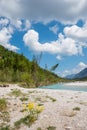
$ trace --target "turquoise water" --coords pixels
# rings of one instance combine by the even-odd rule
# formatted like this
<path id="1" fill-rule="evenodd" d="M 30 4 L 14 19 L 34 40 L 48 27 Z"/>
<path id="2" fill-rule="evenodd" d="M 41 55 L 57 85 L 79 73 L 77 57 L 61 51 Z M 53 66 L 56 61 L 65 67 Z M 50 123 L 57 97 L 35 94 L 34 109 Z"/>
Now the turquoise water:
<path id="1" fill-rule="evenodd" d="M 48 89 L 53 89 L 64 90 L 68 90 L 79 91 L 83 91 L 87 92 L 87 86 L 67 86 L 63 84 L 54 84 L 56 85 L 44 86 L 39 88 L 45 89 L 43 88 Z"/>

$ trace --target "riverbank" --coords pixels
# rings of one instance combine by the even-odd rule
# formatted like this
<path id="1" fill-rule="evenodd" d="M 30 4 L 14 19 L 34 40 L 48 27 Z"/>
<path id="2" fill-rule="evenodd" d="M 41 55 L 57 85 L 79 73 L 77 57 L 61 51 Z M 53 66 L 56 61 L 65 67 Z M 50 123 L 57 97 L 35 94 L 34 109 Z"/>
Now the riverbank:
<path id="1" fill-rule="evenodd" d="M 42 104 L 44 106 L 44 110 L 40 114 L 37 120 L 28 128 L 26 125 L 23 124 L 19 127 L 21 128 L 16 128 L 16 130 L 50 130 L 50 128 L 53 128 L 53 130 L 87 130 L 86 126 L 87 122 L 87 92 L 80 92 L 60 90 L 39 89 L 28 89 L 22 88 L 17 85 L 9 85 L 9 87 L 4 88 L 0 88 L 0 98 L 5 98 L 7 101 L 7 107 L 8 107 L 6 111 L 7 111 L 9 115 L 9 119 L 6 123 L 12 128 L 14 127 L 14 122 L 18 121 L 20 119 L 25 116 L 25 113 L 21 110 L 23 110 L 23 104 L 26 103 L 30 102 L 34 102 L 38 104 Z M 2 119 L 0 116 L 0 124 L 1 126 L 3 122 L 6 118 L 6 117 Z M 26 98 L 26 100 L 25 101 L 21 100 L 22 98 L 23 100 L 25 96 Z M 20 91 L 16 91 L 16 93 L 15 94 L 15 90 L 20 90 Z M 17 92 L 18 92 L 20 93 L 18 94 Z"/>
<path id="2" fill-rule="evenodd" d="M 87 81 L 82 82 L 84 81 L 76 81 L 74 82 L 64 83 L 64 85 L 69 86 L 78 86 L 76 87 L 81 86 L 84 87 L 82 86 L 87 86 Z"/>

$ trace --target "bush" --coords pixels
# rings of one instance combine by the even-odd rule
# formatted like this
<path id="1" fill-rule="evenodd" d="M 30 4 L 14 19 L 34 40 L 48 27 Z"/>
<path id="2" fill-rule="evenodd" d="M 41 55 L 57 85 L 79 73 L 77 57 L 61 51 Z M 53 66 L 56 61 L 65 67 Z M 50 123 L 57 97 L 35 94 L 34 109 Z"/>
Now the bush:
<path id="1" fill-rule="evenodd" d="M 34 82 L 30 74 L 26 72 L 27 73 L 23 73 L 21 76 L 22 81 L 26 83 L 28 87 L 31 86 L 32 86 L 33 82 Z"/>

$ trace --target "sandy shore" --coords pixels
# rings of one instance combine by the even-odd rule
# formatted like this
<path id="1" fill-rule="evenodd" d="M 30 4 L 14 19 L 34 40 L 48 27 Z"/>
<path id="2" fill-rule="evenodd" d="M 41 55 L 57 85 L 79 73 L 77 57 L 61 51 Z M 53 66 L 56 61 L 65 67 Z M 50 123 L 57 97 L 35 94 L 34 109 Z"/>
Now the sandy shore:
<path id="1" fill-rule="evenodd" d="M 80 92 L 60 90 L 38 89 L 29 89 L 21 88 L 17 85 L 10 85 L 10 87 L 4 88 L 0 88 L 0 98 L 6 98 L 6 99 L 8 103 L 8 110 L 10 118 L 8 123 L 7 121 L 7 125 L 8 124 L 12 127 L 14 126 L 14 122 L 18 120 L 24 116 L 24 113 L 22 112 L 21 111 L 23 103 L 32 101 L 36 103 L 40 103 L 44 105 L 44 110 L 39 116 L 38 120 L 29 128 L 25 125 L 21 125 L 19 129 L 15 129 L 17 130 L 50 130 L 49 127 L 53 128 L 55 128 L 51 130 L 87 130 L 87 92 Z M 13 95 L 10 95 L 11 93 L 15 88 L 21 91 L 21 92 L 25 94 L 25 95 L 28 99 L 27 101 L 23 102 L 19 99 L 24 95 L 21 95 L 17 97 Z M 0 119 L 0 123 L 4 122 L 3 121 L 1 117 Z M 68 84 L 70 84 L 69 82 Z M 38 128 L 39 126 L 39 129 Z"/>

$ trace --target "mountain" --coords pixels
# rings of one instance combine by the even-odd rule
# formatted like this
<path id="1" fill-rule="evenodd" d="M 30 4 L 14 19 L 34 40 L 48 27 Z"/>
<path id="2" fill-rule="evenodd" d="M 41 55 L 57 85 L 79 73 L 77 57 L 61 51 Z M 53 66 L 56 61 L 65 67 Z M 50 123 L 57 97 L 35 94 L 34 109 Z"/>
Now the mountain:
<path id="1" fill-rule="evenodd" d="M 87 79 L 87 68 L 84 69 L 78 73 L 76 74 L 67 75 L 65 78 L 68 79 Z"/>
<path id="2" fill-rule="evenodd" d="M 34 87 L 46 85 L 56 83 L 60 81 L 64 81 L 65 80 L 59 77 L 55 74 L 45 69 L 43 69 L 38 65 L 37 61 L 34 56 L 33 61 L 29 61 L 29 59 L 28 59 L 22 54 L 18 54 L 14 52 L 10 51 L 6 49 L 2 46 L 0 44 L 0 82 L 4 82 L 15 83 L 22 83 L 26 86 L 30 87 Z"/>
<path id="3" fill-rule="evenodd" d="M 76 74 L 70 74 L 72 75 L 68 75 L 64 78 L 69 79 L 73 79 L 75 75 Z"/>
<path id="4" fill-rule="evenodd" d="M 84 69 L 75 75 L 74 78 L 79 79 L 86 78 L 87 76 L 87 68 Z"/>

